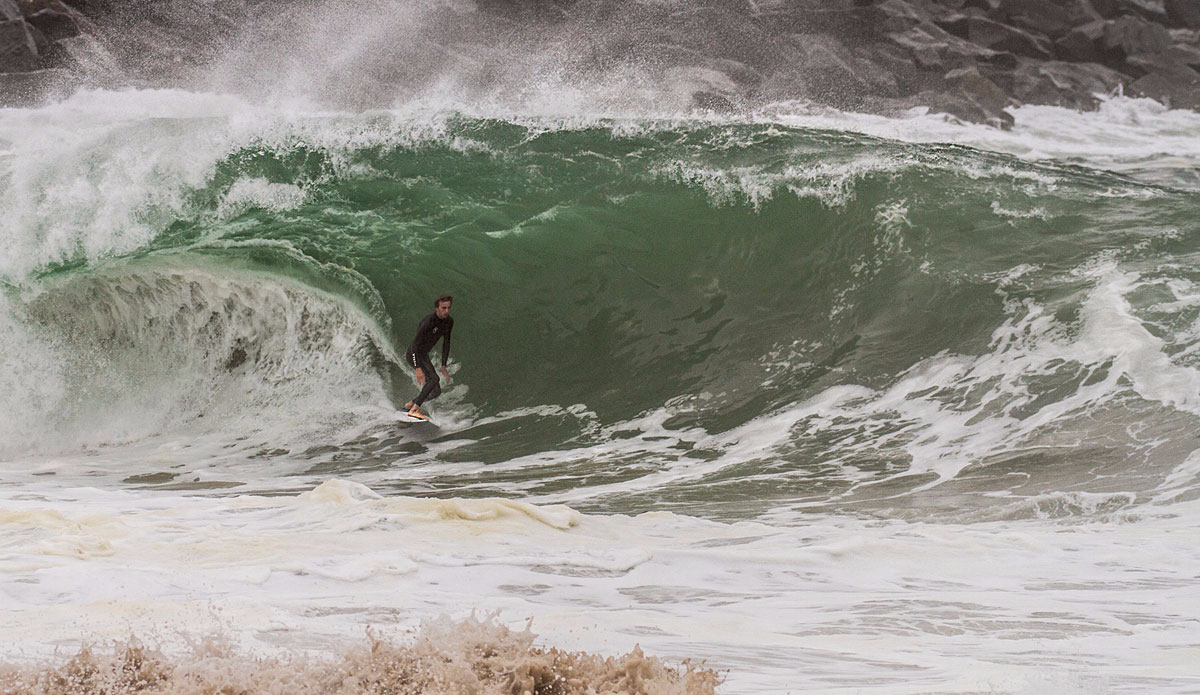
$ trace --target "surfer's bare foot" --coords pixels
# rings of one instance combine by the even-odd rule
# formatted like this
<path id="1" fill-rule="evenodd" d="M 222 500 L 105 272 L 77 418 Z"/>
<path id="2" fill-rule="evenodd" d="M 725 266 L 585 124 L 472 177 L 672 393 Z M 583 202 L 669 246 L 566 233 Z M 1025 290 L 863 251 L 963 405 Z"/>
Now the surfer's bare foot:
<path id="1" fill-rule="evenodd" d="M 411 411 L 415 406 L 415 404 L 411 401 L 409 401 L 404 404 L 403 408 L 407 411 Z"/>
<path id="2" fill-rule="evenodd" d="M 421 410 L 419 406 L 412 405 L 407 414 L 414 417 L 423 418 L 429 417 Z"/>

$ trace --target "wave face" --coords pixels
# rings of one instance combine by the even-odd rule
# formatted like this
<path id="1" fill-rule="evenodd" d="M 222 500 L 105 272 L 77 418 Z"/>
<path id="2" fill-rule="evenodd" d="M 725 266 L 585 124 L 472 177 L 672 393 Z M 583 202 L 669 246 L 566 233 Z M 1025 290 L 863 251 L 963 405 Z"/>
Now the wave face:
<path id="1" fill-rule="evenodd" d="M 543 621 L 540 632 L 565 650 L 700 659 L 729 678 L 730 692 L 793 692 L 840 683 L 862 692 L 1101 692 L 1153 681 L 1160 692 L 1185 692 L 1194 682 L 1192 618 L 1169 607 L 1194 598 L 1200 430 L 1200 216 L 1196 116 L 1115 98 L 1098 114 L 1019 109 L 1014 131 L 1000 134 L 915 113 L 900 121 L 796 108 L 729 119 L 519 115 L 419 108 L 347 113 L 259 106 L 234 97 L 174 90 L 83 93 L 41 110 L 0 110 L 0 353 L 0 545 L 0 589 L 23 618 L 0 628 L 0 643 L 29 646 L 26 656 L 77 643 L 83 618 L 93 639 L 170 635 L 222 634 L 232 648 L 340 653 L 370 626 L 413 627 L 422 619 L 477 610 Z M 455 295 L 452 383 L 432 405 L 437 428 L 400 422 L 395 409 L 417 392 L 401 356 L 437 294 Z M 1107 121 L 1139 140 L 1067 142 L 1061 132 L 1103 133 Z M 1159 133 L 1181 144 L 1167 159 L 1151 146 Z M 1078 664 L 1109 664 L 1096 676 Z"/>
<path id="2" fill-rule="evenodd" d="M 457 387 L 436 408 L 467 443 L 437 451 L 435 460 L 498 463 L 550 455 L 563 466 L 551 479 L 519 482 L 529 491 L 567 486 L 593 506 L 622 509 L 599 481 L 631 471 L 664 476 L 663 484 L 635 492 L 663 503 L 759 497 L 767 481 L 769 505 L 852 500 L 881 481 L 889 492 L 951 481 L 977 467 L 988 480 L 1020 471 L 1022 492 L 1154 490 L 1194 446 L 1155 434 L 1192 428 L 1200 411 L 1196 350 L 1198 194 L 1078 166 L 1031 162 L 959 146 L 915 143 L 767 122 L 530 120 L 384 113 L 267 118 L 235 100 L 155 92 L 138 94 L 150 119 L 127 110 L 89 132 L 64 135 L 71 113 L 62 105 L 60 129 L 42 127 L 43 142 L 12 146 L 4 205 L 14 242 L 5 260 L 10 351 L 30 358 L 9 379 L 7 447 L 30 451 L 139 440 L 207 420 L 232 435 L 263 429 L 263 408 L 322 411 L 333 425 L 305 448 L 329 443 L 353 416 L 330 418 L 329 399 L 346 410 L 405 402 L 414 390 L 398 359 L 434 295 L 455 293 Z M 399 454 L 368 445 L 361 454 L 384 465 Z"/>

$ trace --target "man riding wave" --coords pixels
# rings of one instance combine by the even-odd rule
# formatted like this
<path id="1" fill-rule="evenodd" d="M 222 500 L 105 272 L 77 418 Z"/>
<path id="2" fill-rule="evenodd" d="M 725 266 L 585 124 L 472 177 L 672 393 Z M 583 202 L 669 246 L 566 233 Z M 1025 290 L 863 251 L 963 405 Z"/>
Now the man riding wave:
<path id="1" fill-rule="evenodd" d="M 422 387 L 418 395 L 404 406 L 410 416 L 428 420 L 428 415 L 421 410 L 421 406 L 428 400 L 438 397 L 442 392 L 439 377 L 428 354 L 440 339 L 442 341 L 441 360 L 441 371 L 448 384 L 451 379 L 447 367 L 450 351 L 451 334 L 454 321 L 449 315 L 453 297 L 449 295 L 441 295 L 434 302 L 434 312 L 421 319 L 415 336 L 406 353 L 406 362 L 415 369 L 415 373 L 418 384 Z"/>

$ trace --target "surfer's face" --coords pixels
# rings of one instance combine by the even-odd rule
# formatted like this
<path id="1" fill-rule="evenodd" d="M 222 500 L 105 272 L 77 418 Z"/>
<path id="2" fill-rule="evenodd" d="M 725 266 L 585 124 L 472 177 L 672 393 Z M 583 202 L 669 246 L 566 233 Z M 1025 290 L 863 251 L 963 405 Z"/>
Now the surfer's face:
<path id="1" fill-rule="evenodd" d="M 451 302 L 447 301 L 436 304 L 435 313 L 440 320 L 446 318 L 450 312 Z"/>

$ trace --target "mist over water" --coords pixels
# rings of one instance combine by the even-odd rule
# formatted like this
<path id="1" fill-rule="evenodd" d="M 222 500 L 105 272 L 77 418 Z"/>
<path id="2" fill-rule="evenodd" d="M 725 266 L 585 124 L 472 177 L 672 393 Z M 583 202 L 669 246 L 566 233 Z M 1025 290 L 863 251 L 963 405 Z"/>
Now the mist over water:
<path id="1" fill-rule="evenodd" d="M 351 654 L 311 668 L 374 679 L 381 672 L 355 655 L 367 626 L 400 634 L 425 622 L 424 636 L 383 641 L 459 649 L 445 632 L 477 630 L 513 674 L 559 647 L 591 665 L 579 688 L 611 682 L 594 657 L 622 655 L 626 677 L 643 650 L 663 692 L 1189 692 L 1194 689 L 1200 400 L 1200 185 L 1200 116 L 1114 96 L 1094 114 L 1025 106 L 1005 133 L 918 111 L 890 119 L 762 98 L 731 115 L 693 112 L 693 93 L 710 77 L 686 62 L 608 60 L 660 20 L 648 9 L 623 36 L 610 18 L 491 22 L 472 5 L 412 4 L 402 7 L 305 5 L 221 38 L 222 49 L 173 71 L 155 88 L 83 91 L 42 109 L 0 109 L 0 521 L 4 660 L 22 668 L 89 643 L 145 641 L 161 674 L 212 664 L 194 646 L 228 651 L 215 686 L 277 679 L 239 655 L 292 659 Z M 396 411 L 417 389 L 399 360 L 434 295 L 455 294 L 451 384 L 432 405 L 436 428 L 399 422 Z M 687 658 L 719 671 L 684 683 L 663 669 Z M 460 628 L 473 611 L 498 623 Z"/>
<path id="2" fill-rule="evenodd" d="M 580 3 L 568 13 L 548 3 L 483 3 L 443 0 L 398 3 L 374 0 L 352 4 L 323 2 L 269 3 L 219 8 L 223 22 L 185 3 L 133 4 L 114 8 L 95 50 L 108 58 L 90 78 L 100 85 L 131 78 L 153 86 L 182 86 L 190 90 L 240 94 L 258 100 L 353 110 L 444 105 L 489 113 L 577 115 L 611 114 L 672 116 L 692 110 L 697 92 L 724 95 L 744 106 L 784 93 L 765 84 L 745 96 L 726 73 L 771 75 L 792 68 L 779 48 L 751 29 L 745 8 L 717 3 L 698 9 L 686 3 Z"/>

